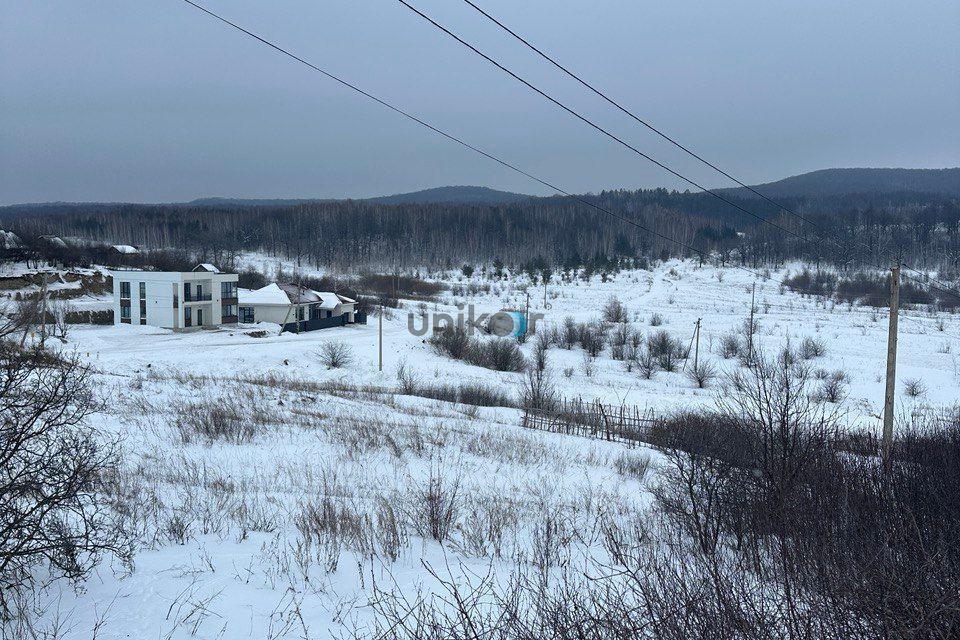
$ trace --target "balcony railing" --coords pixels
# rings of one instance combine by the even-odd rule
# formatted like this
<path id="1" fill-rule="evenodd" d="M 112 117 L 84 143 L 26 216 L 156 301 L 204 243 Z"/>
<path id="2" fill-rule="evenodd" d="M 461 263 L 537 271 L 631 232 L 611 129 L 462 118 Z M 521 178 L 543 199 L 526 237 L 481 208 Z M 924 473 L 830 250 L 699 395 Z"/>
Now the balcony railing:
<path id="1" fill-rule="evenodd" d="M 222 316 L 221 324 L 238 324 L 238 316 Z"/>
<path id="2" fill-rule="evenodd" d="M 206 302 L 212 300 L 212 294 L 192 294 L 188 296 L 186 294 L 184 297 L 184 302 Z"/>

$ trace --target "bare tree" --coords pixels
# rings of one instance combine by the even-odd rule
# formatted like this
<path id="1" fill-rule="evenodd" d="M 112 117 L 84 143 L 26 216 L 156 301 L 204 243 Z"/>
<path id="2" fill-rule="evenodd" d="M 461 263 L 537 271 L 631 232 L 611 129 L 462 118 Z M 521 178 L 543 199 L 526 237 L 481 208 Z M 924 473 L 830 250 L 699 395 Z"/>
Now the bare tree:
<path id="1" fill-rule="evenodd" d="M 52 320 L 53 326 L 51 332 L 52 337 L 58 338 L 61 342 L 66 343 L 69 329 L 68 316 L 72 312 L 72 308 L 69 303 L 62 301 L 58 301 L 51 304 L 49 315 Z"/>
<path id="2" fill-rule="evenodd" d="M 104 479 L 117 464 L 116 447 L 87 425 L 87 418 L 97 407 L 88 379 L 89 371 L 75 356 L 65 358 L 42 350 L 22 349 L 8 342 L 0 344 L 0 613 L 10 616 L 14 596 L 35 587 L 35 568 L 44 564 L 52 578 L 82 579 L 104 553 L 113 553 L 125 560 L 130 559 L 121 526 L 101 488 Z"/>

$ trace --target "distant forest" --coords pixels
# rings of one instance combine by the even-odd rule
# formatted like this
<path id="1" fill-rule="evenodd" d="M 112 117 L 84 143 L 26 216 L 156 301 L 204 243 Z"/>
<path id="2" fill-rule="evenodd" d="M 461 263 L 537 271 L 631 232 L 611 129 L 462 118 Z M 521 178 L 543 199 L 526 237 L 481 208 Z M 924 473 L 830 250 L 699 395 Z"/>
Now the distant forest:
<path id="1" fill-rule="evenodd" d="M 731 201 L 789 231 L 763 223 L 706 194 L 659 190 L 609 191 L 583 197 L 651 230 L 646 231 L 565 197 L 536 198 L 500 204 L 456 203 L 411 203 L 394 205 L 368 201 L 315 201 L 286 206 L 210 205 L 62 204 L 15 206 L 0 209 L 0 228 L 15 232 L 27 245 L 36 246 L 41 235 L 132 245 L 147 249 L 173 248 L 225 263 L 239 251 L 259 251 L 268 255 L 291 259 L 301 266 L 388 271 L 426 267 L 458 267 L 465 263 L 490 263 L 497 259 L 508 265 L 524 265 L 535 259 L 559 266 L 615 264 L 642 258 L 695 257 L 701 251 L 720 261 L 756 266 L 775 265 L 794 258 L 833 265 L 885 267 L 898 257 L 918 268 L 960 271 L 960 200 L 949 196 L 911 192 L 781 198 L 780 202 L 813 224 L 785 215 L 769 202 L 725 193 Z M 685 247 L 662 238 L 656 234 L 678 240 Z"/>

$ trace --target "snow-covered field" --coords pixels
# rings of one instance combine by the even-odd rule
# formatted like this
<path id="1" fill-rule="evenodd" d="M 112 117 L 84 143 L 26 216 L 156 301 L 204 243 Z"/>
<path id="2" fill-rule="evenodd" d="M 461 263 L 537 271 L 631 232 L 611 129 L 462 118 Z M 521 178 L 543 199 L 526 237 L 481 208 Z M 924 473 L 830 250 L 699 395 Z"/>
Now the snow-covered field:
<path id="1" fill-rule="evenodd" d="M 76 350 L 92 367 L 106 408 L 95 416 L 97 426 L 122 438 L 125 462 L 117 486 L 131 509 L 127 519 L 140 541 L 133 568 L 104 564 L 78 591 L 46 592 L 42 626 L 60 626 L 65 637 L 132 638 L 323 638 L 375 632 L 372 601 L 378 592 L 437 592 L 441 579 L 506 574 L 518 564 L 539 570 L 586 561 L 605 554 L 597 523 L 612 520 L 627 526 L 646 506 L 659 455 L 656 450 L 522 429 L 519 409 L 466 406 L 398 394 L 397 369 L 402 363 L 426 383 L 479 383 L 517 397 L 523 374 L 495 372 L 441 356 L 408 329 L 408 314 L 452 313 L 469 304 L 480 314 L 526 307 L 545 316 L 541 327 L 598 319 L 613 295 L 627 308 L 632 327 L 644 335 L 663 330 L 689 345 L 697 319 L 701 319 L 700 358 L 713 363 L 720 374 L 702 390 L 682 372 L 658 372 L 648 380 L 605 352 L 591 361 L 580 348 L 551 347 L 547 366 L 560 394 L 665 411 L 711 405 L 737 360 L 720 355 L 722 336 L 742 332 L 756 284 L 757 347 L 770 354 L 809 338 L 821 340 L 827 351 L 809 364 L 828 373 L 843 371 L 849 384 L 841 405 L 851 426 L 877 428 L 883 400 L 887 326 L 886 311 L 827 304 L 780 289 L 785 269 L 759 281 L 745 271 L 673 261 L 654 268 L 548 286 L 526 287 L 524 278 L 499 281 L 450 274 L 439 303 L 407 302 L 383 320 L 383 371 L 378 370 L 378 322 L 310 333 L 277 335 L 277 326 L 242 326 L 235 329 L 178 333 L 144 326 L 73 326 L 63 348 Z M 903 414 L 960 402 L 960 317 L 905 309 L 900 324 L 898 379 L 919 381 L 922 392 L 909 396 L 900 383 L 896 399 Z M 327 370 L 318 354 L 329 340 L 349 345 L 354 361 L 347 367 Z M 207 439 L 194 425 L 218 420 L 241 429 Z"/>

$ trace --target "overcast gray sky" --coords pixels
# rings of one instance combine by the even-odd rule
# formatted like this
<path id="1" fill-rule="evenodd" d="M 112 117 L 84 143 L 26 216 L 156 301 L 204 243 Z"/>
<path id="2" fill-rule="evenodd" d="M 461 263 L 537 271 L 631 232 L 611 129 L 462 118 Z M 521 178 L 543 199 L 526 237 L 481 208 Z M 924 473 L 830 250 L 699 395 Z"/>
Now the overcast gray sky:
<path id="1" fill-rule="evenodd" d="M 181 201 L 203 196 L 260 197 L 364 197 L 450 184 L 472 184 L 539 194 L 539 186 L 445 140 L 228 28 L 179 0 L 0 0 L 0 204 L 43 201 Z M 960 4 L 955 0 L 747 0 L 658 2 L 630 0 L 476 0 L 482 6 L 618 100 L 745 181 L 757 183 L 825 167 L 942 167 L 960 165 Z M 565 114 L 428 25 L 394 0 L 198 0 L 213 9 L 323 67 L 481 147 L 572 191 L 684 185 Z M 574 84 L 458 0 L 410 0 L 523 74 L 653 155 L 714 187 L 728 184 Z"/>

